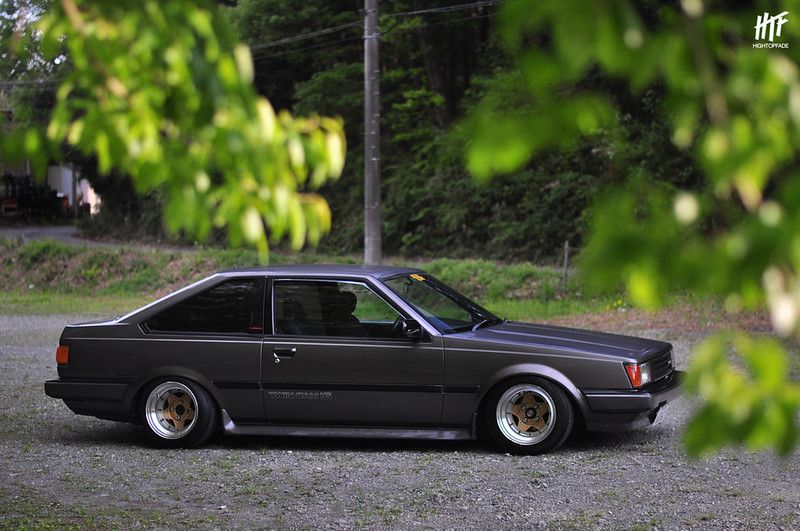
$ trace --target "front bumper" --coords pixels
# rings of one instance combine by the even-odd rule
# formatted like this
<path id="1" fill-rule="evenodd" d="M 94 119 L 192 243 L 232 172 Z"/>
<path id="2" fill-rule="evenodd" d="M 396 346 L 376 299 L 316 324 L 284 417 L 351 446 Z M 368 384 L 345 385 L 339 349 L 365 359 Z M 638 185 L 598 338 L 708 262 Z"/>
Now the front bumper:
<path id="1" fill-rule="evenodd" d="M 662 408 L 681 394 L 681 382 L 684 376 L 683 371 L 674 371 L 671 375 L 663 380 L 654 383 L 641 390 L 585 390 L 583 393 L 589 406 L 590 412 L 585 420 L 587 429 L 595 431 L 623 431 L 639 429 L 653 424 Z"/>
<path id="2" fill-rule="evenodd" d="M 64 400 L 68 408 L 77 414 L 94 416 L 105 419 L 114 420 L 132 420 L 133 415 L 129 404 L 126 400 L 130 386 L 127 382 L 99 382 L 73 381 L 57 379 L 46 381 L 44 385 L 45 394 L 50 397 Z"/>

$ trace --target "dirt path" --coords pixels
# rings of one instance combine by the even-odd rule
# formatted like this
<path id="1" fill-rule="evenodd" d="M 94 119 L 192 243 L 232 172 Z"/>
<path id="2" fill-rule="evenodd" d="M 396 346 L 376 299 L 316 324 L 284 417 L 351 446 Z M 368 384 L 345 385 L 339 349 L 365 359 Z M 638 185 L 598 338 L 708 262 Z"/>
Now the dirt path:
<path id="1" fill-rule="evenodd" d="M 516 457 L 497 453 L 479 443 L 241 438 L 225 438 L 208 448 L 188 451 L 161 451 L 147 448 L 141 428 L 73 415 L 61 402 L 43 396 L 42 381 L 55 376 L 53 349 L 63 324 L 82 319 L 78 316 L 0 316 L 0 516 L 0 528 L 24 526 L 203 528 L 396 528 L 709 529 L 786 529 L 800 526 L 800 453 L 782 460 L 768 454 L 729 450 L 706 460 L 694 461 L 684 457 L 680 434 L 692 407 L 686 398 L 674 403 L 661 424 L 639 432 L 623 434 L 592 434 L 572 438 L 559 453 L 537 457 Z M 708 327 L 693 327 L 678 314 L 657 316 L 604 314 L 567 320 L 572 324 L 602 324 L 607 328 L 673 340 L 679 369 L 684 367 L 690 347 L 708 333 Z"/>
<path id="2" fill-rule="evenodd" d="M 0 237 L 10 240 L 21 238 L 25 242 L 36 240 L 54 240 L 73 245 L 82 245 L 92 247 L 114 248 L 123 247 L 129 248 L 134 247 L 144 249 L 159 249 L 169 251 L 190 251 L 195 248 L 188 246 L 180 246 L 164 244 L 153 245 L 136 242 L 104 241 L 80 237 L 79 228 L 73 225 L 49 226 L 24 226 L 0 228 Z"/>
<path id="3" fill-rule="evenodd" d="M 4 228 L 0 229 L 0 237 L 11 240 L 22 238 L 25 243 L 34 240 L 48 239 L 73 244 L 80 244 L 94 246 L 111 246 L 111 244 L 80 239 L 78 236 L 78 228 L 73 225 L 65 225 L 63 226 L 24 226 Z"/>

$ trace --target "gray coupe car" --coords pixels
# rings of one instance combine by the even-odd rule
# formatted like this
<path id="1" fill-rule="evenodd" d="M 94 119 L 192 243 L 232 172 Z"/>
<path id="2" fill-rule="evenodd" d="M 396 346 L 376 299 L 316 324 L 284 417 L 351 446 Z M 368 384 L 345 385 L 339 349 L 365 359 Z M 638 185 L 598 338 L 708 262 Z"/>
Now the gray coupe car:
<path id="1" fill-rule="evenodd" d="M 653 424 L 666 404 L 679 394 L 680 373 L 673 368 L 671 344 L 646 339 L 503 320 L 421 270 L 400 267 L 317 265 L 239 269 L 220 272 L 117 319 L 71 325 L 63 331 L 56 354 L 59 378 L 45 382 L 46 395 L 63 400 L 74 413 L 143 424 L 154 441 L 165 446 L 195 447 L 204 443 L 217 431 L 234 434 L 335 437 L 469 439 L 486 434 L 504 451 L 528 454 L 547 452 L 560 446 L 577 424 L 589 430 L 630 430 Z"/>

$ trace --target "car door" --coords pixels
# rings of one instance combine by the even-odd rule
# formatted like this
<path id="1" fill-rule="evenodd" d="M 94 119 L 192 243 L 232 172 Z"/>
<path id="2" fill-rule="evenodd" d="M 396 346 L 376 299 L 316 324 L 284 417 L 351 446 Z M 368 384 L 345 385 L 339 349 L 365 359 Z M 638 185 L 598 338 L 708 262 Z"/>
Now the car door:
<path id="1" fill-rule="evenodd" d="M 428 336 L 416 341 L 398 337 L 394 325 L 401 312 L 366 281 L 335 279 L 276 279 L 272 283 L 272 335 L 265 335 L 262 350 L 262 383 L 265 411 L 268 422 L 283 424 L 310 424 L 377 426 L 416 426 L 439 425 L 441 418 L 443 371 L 443 354 L 441 338 Z"/>

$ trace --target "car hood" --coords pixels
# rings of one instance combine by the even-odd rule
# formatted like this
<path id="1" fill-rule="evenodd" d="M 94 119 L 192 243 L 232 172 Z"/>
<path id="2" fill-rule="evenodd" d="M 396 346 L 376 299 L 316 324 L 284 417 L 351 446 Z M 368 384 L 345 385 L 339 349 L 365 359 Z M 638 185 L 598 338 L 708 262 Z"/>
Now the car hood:
<path id="1" fill-rule="evenodd" d="M 669 343 L 643 338 L 557 326 L 511 322 L 495 325 L 470 332 L 471 339 L 499 346 L 529 347 L 537 350 L 560 351 L 572 353 L 582 353 L 615 357 L 628 360 L 643 361 L 669 350 L 673 347 Z"/>

